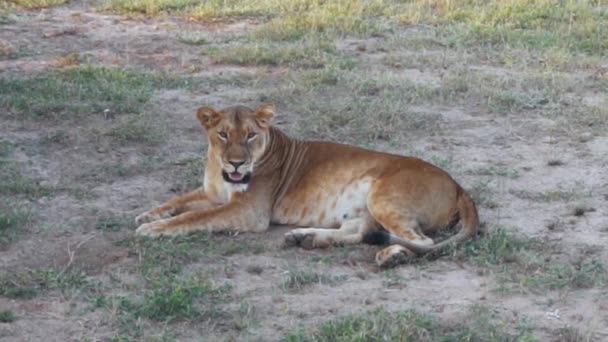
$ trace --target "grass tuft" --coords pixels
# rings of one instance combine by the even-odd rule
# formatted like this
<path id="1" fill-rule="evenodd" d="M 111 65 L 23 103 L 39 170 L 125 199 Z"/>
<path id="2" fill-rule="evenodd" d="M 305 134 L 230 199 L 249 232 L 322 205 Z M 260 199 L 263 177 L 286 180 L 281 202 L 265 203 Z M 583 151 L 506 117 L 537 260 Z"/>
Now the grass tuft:
<path id="1" fill-rule="evenodd" d="M 16 317 L 14 313 L 13 312 L 8 310 L 3 310 L 5 311 L 0 311 L 0 323 L 10 323 L 16 320 Z"/>
<path id="2" fill-rule="evenodd" d="M 328 275 L 317 272 L 310 269 L 306 269 L 298 267 L 290 266 L 286 272 L 285 281 L 281 284 L 281 288 L 285 290 L 292 290 L 299 291 L 310 285 L 317 284 L 336 284 L 345 281 L 348 277 L 345 275 Z"/>
<path id="3" fill-rule="evenodd" d="M 18 209 L 8 204 L 4 205 L 0 205 L 0 245 L 11 242 L 18 234 L 24 230 L 24 226 L 31 220 L 31 213 L 22 209 Z"/>

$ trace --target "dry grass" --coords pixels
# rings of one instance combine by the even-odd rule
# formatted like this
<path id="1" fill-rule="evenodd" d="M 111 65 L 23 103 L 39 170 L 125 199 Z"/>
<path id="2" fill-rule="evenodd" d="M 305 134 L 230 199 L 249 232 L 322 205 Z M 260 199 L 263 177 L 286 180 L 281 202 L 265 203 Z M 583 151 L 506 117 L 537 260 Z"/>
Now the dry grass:
<path id="1" fill-rule="evenodd" d="M 8 0 L 8 2 L 13 3 L 21 7 L 28 9 L 33 9 L 46 8 L 48 7 L 61 5 L 67 2 L 67 0 Z"/>

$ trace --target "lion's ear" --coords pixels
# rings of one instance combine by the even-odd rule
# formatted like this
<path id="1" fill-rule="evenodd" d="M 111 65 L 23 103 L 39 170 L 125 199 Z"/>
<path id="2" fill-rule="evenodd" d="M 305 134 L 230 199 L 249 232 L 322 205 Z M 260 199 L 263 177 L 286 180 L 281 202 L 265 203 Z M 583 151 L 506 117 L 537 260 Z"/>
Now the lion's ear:
<path id="1" fill-rule="evenodd" d="M 200 107 L 197 111 L 197 117 L 202 126 L 208 129 L 214 126 L 219 122 L 220 118 L 220 113 L 216 112 L 213 108 L 209 107 Z"/>
<path id="2" fill-rule="evenodd" d="M 260 127 L 264 128 L 268 128 L 271 124 L 272 119 L 275 113 L 275 106 L 272 104 L 264 104 L 260 106 L 256 109 L 255 116 L 256 121 Z"/>

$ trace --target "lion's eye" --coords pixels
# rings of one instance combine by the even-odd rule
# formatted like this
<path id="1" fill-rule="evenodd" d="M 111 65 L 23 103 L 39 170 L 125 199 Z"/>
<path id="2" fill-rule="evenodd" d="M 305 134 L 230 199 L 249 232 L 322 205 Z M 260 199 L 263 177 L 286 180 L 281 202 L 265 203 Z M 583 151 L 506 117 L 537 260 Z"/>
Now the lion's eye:
<path id="1" fill-rule="evenodd" d="M 249 132 L 251 133 L 248 133 L 247 138 L 249 140 L 254 139 L 252 138 L 256 137 L 257 133 L 253 132 Z"/>
<path id="2" fill-rule="evenodd" d="M 227 137 L 228 137 L 226 132 L 218 132 L 219 137 L 222 139 L 227 139 Z"/>

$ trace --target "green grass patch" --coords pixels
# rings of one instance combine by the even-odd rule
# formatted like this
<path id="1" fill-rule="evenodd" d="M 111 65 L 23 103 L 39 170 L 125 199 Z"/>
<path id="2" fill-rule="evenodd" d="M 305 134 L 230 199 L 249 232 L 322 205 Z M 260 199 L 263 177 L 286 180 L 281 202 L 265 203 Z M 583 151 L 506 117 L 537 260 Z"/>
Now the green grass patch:
<path id="1" fill-rule="evenodd" d="M 187 81 L 161 74 L 153 74 L 124 69 L 86 66 L 86 67 L 47 71 L 22 78 L 11 76 L 0 77 L 0 107 L 6 108 L 9 113 L 19 119 L 68 119 L 81 118 L 95 114 L 101 115 L 106 109 L 116 114 L 133 113 L 139 113 L 144 105 L 157 89 L 174 88 L 188 85 Z"/>
<path id="2" fill-rule="evenodd" d="M 12 311 L 8 310 L 2 310 L 4 311 L 0 311 L 0 323 L 10 323 L 16 320 L 16 316 L 15 315 Z"/>
<path id="3" fill-rule="evenodd" d="M 362 314 L 352 315 L 323 322 L 320 327 L 313 332 L 303 330 L 285 336 L 283 340 L 291 342 L 319 341 L 422 341 L 538 341 L 531 333 L 529 327 L 522 322 L 516 328 L 514 333 L 503 324 L 495 323 L 500 318 L 488 307 L 473 306 L 466 316 L 454 321 L 443 321 L 432 315 L 413 310 L 394 312 L 389 312 L 383 309 L 379 309 Z"/>
<path id="4" fill-rule="evenodd" d="M 107 310 L 113 315 L 116 326 L 121 335 L 126 337 L 141 338 L 145 328 L 141 320 L 148 320 L 169 323 L 178 321 L 201 320 L 207 320 L 217 318 L 226 318 L 223 312 L 218 308 L 218 304 L 226 300 L 230 293 L 230 286 L 216 286 L 207 276 L 200 274 L 195 274 L 188 277 L 183 277 L 175 275 L 159 277 L 151 279 L 147 277 L 145 288 L 136 295 L 112 295 L 108 296 L 101 294 L 93 299 L 93 306 L 97 308 L 103 308 Z"/>

